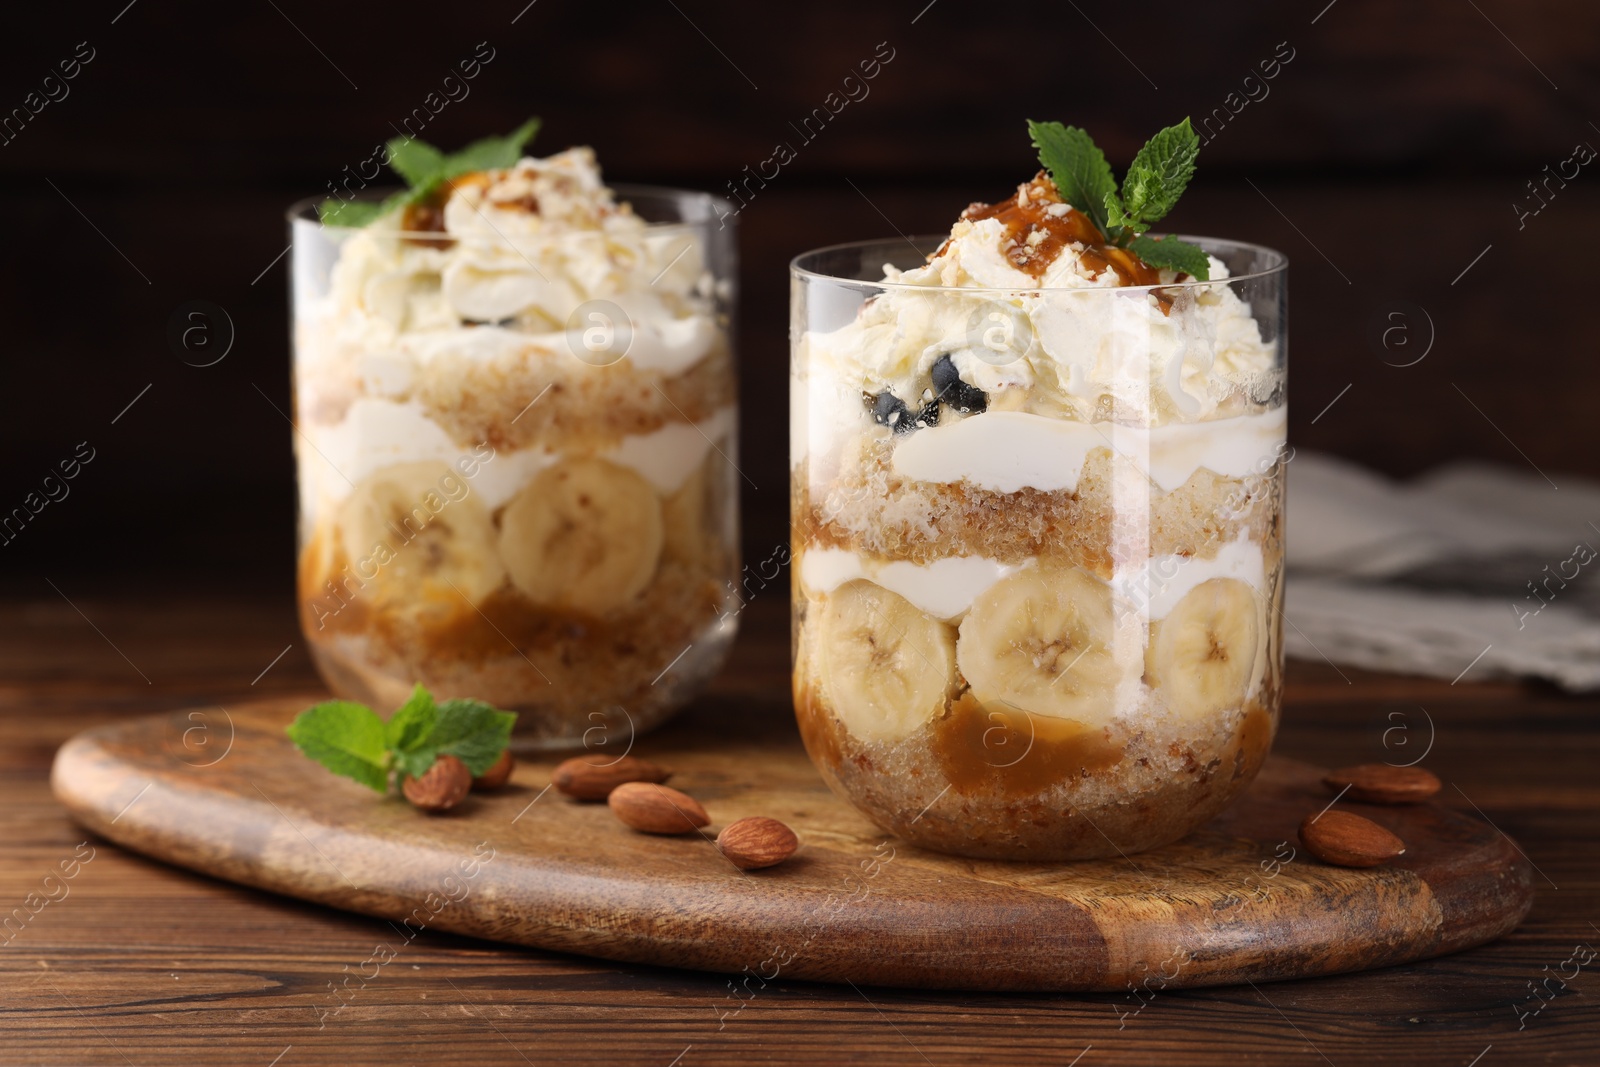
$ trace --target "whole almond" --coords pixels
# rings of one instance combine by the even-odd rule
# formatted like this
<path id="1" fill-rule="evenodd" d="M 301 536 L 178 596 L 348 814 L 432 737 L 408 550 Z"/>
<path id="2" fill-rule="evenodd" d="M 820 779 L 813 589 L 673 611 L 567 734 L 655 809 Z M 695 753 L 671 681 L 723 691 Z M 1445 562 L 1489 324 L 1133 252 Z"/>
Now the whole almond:
<path id="1" fill-rule="evenodd" d="M 709 824 L 710 820 L 702 806 L 689 795 L 658 783 L 633 781 L 621 784 L 611 791 L 607 801 L 611 810 L 625 825 L 642 832 L 668 835 L 690 833 Z"/>
<path id="2" fill-rule="evenodd" d="M 456 805 L 467 795 L 472 783 L 472 777 L 466 765 L 454 755 L 439 755 L 422 777 L 405 776 L 402 783 L 402 794 L 415 806 L 429 812 L 444 811 Z"/>
<path id="3" fill-rule="evenodd" d="M 1313 855 L 1327 863 L 1339 866 L 1363 868 L 1382 865 L 1404 854 L 1406 845 L 1399 837 L 1369 819 L 1345 811 L 1329 810 L 1317 815 L 1308 816 L 1299 829 L 1299 839 Z"/>
<path id="4" fill-rule="evenodd" d="M 471 788 L 477 791 L 491 791 L 499 788 L 505 784 L 514 769 L 515 763 L 509 748 L 506 748 L 494 763 L 483 774 L 472 779 Z"/>
<path id="5" fill-rule="evenodd" d="M 616 787 L 624 783 L 637 782 L 663 783 L 670 777 L 670 772 L 653 763 L 636 757 L 624 756 L 614 761 L 598 763 L 587 755 L 568 759 L 558 766 L 553 777 L 553 782 L 558 791 L 580 800 L 593 801 L 605 800 Z"/>
<path id="6" fill-rule="evenodd" d="M 1325 785 L 1336 792 L 1344 791 L 1350 799 L 1362 802 L 1392 805 L 1418 803 L 1436 794 L 1441 788 L 1440 780 L 1431 772 L 1419 767 L 1397 767 L 1384 764 L 1363 764 L 1331 771 L 1322 779 Z"/>
<path id="7" fill-rule="evenodd" d="M 728 825 L 719 833 L 716 842 L 723 854 L 739 868 L 746 870 L 770 867 L 783 861 L 795 852 L 799 843 L 793 831 L 781 821 L 766 817 L 754 816 L 740 819 Z"/>

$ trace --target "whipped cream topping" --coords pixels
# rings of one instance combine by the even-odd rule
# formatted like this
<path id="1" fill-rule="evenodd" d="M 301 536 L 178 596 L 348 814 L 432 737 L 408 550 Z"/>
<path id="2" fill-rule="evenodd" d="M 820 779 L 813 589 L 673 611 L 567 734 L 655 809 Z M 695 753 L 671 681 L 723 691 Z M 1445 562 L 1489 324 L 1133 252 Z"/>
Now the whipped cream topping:
<path id="1" fill-rule="evenodd" d="M 330 271 L 329 297 L 318 301 L 316 278 L 296 278 L 300 314 L 299 358 L 313 369 L 328 362 L 358 364 L 374 352 L 422 361 L 465 350 L 487 356 L 544 352 L 561 359 L 583 351 L 582 332 L 596 323 L 588 316 L 573 317 L 590 301 L 606 301 L 622 309 L 627 321 L 608 324 L 632 329 L 632 341 L 624 358 L 641 368 L 679 374 L 713 350 L 719 334 L 702 244 L 690 226 L 646 223 L 604 186 L 592 149 L 577 147 L 542 159 L 526 158 L 510 169 L 465 176 L 430 220 L 442 228 L 421 234 L 403 229 L 418 222 L 399 211 L 347 236 Z"/>
<path id="2" fill-rule="evenodd" d="M 1210 256 L 1210 283 L 1177 283 L 1177 273 L 1147 267 L 1122 250 L 1070 238 L 1074 228 L 1063 226 L 1046 241 L 1038 228 L 1024 237 L 993 209 L 975 205 L 953 226 L 949 238 L 925 265 L 905 271 L 884 267 L 886 287 L 863 304 L 853 321 L 836 327 L 837 311 L 820 295 L 811 311 L 816 327 L 805 332 L 797 345 L 794 407 L 805 420 L 805 437 L 792 440 L 791 462 L 834 449 L 870 423 L 859 402 L 838 408 L 846 398 L 888 392 L 914 408 L 932 395 L 928 387 L 934 363 L 948 357 L 963 381 L 988 395 L 988 413 L 1024 412 L 1109 433 L 1111 423 L 1142 428 L 1228 420 L 1255 411 L 1279 386 L 1275 344 L 1264 339 L 1248 307 L 1228 285 L 1226 264 Z M 1058 221 L 1077 215 L 1042 177 L 1021 186 L 1017 199 L 1038 217 Z M 898 449 L 916 448 L 929 429 L 906 434 Z M 939 431 L 951 429 L 957 413 L 941 411 Z M 1099 236 L 1083 219 L 1076 231 Z"/>

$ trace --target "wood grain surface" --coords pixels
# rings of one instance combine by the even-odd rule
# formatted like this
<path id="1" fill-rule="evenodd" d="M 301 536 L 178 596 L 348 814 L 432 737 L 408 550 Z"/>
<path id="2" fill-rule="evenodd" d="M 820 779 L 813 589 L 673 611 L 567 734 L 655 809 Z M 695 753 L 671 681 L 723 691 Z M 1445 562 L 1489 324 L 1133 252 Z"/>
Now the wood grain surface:
<path id="1" fill-rule="evenodd" d="M 1293 662 L 1278 752 L 1327 765 L 1410 757 L 1432 744 L 1426 763 L 1444 778 L 1443 804 L 1511 834 L 1534 864 L 1537 893 L 1529 917 L 1512 933 L 1481 947 L 1417 963 L 1299 981 L 1120 993 L 975 993 L 804 982 L 784 973 L 752 993 L 721 975 L 505 946 L 429 928 L 406 939 L 390 923 L 212 879 L 126 851 L 78 827 L 49 792 L 47 774 L 56 749 L 74 733 L 184 706 L 234 710 L 251 698 L 309 699 L 318 693 L 287 596 L 249 600 L 202 586 L 82 590 L 0 601 L 0 909 L 8 913 L 34 895 L 51 900 L 0 945 L 0 1063 L 28 1065 L 309 1064 L 674 1064 L 1072 1064 L 1334 1065 L 1395 1064 L 1447 1067 L 1600 1063 L 1600 985 L 1578 946 L 1600 946 L 1600 783 L 1600 700 L 1467 676 L 1456 685 Z M 786 606 L 779 595 L 757 597 L 741 617 L 742 639 L 706 706 L 777 727 L 788 723 Z M 84 846 L 94 852 L 62 893 L 46 880 Z"/>
<path id="2" fill-rule="evenodd" d="M 630 832 L 603 805 L 574 803 L 548 787 L 558 756 L 522 762 L 506 790 L 471 797 L 445 816 L 430 816 L 328 772 L 298 753 L 283 731 L 303 703 L 272 700 L 231 710 L 187 709 L 87 731 L 62 746 L 51 775 L 54 792 L 82 826 L 125 847 L 217 877 L 423 928 L 625 961 L 724 972 L 752 991 L 779 977 L 952 989 L 1140 991 L 1314 976 L 1415 960 L 1481 943 L 1511 930 L 1531 906 L 1533 871 L 1514 844 L 1485 823 L 1433 804 L 1386 808 L 1340 800 L 1340 810 L 1364 813 L 1401 836 L 1408 853 L 1389 867 L 1355 870 L 1322 864 L 1299 846 L 1299 821 L 1334 803 L 1316 768 L 1278 757 L 1230 811 L 1178 843 L 1131 857 L 1069 865 L 976 861 L 927 853 L 883 832 L 829 792 L 809 762 L 791 723 L 742 715 L 735 706 L 704 703 L 631 748 L 674 772 L 672 783 L 706 805 L 714 824 L 698 834 L 667 837 Z M 716 829 L 747 814 L 781 819 L 802 836 L 805 851 L 774 870 L 742 873 L 714 847 Z M 597 748 L 581 758 L 606 764 L 622 753 Z"/>

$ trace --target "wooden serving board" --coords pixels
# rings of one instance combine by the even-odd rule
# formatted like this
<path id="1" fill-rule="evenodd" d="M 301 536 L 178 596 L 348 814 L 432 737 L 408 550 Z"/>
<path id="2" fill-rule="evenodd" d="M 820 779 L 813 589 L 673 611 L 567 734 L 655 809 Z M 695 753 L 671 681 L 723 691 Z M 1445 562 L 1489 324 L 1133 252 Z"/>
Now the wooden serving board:
<path id="1" fill-rule="evenodd" d="M 807 760 L 791 722 L 741 706 L 702 704 L 633 749 L 675 771 L 672 784 L 699 798 L 714 820 L 705 837 L 664 838 L 636 834 L 618 823 L 603 804 L 580 804 L 546 788 L 557 757 L 526 756 L 506 790 L 473 796 L 451 814 L 430 817 L 323 770 L 294 751 L 282 728 L 308 700 L 179 712 L 86 731 L 62 746 L 52 771 L 55 794 L 83 826 L 128 848 L 223 879 L 416 926 L 603 958 L 730 973 L 746 986 L 784 978 L 957 989 L 1126 991 L 1306 977 L 1413 961 L 1484 943 L 1513 929 L 1532 905 L 1532 870 L 1513 843 L 1488 825 L 1438 805 L 1387 808 L 1340 802 L 1396 831 L 1410 846 L 1400 863 L 1356 871 L 1323 865 L 1299 847 L 1297 825 L 1332 799 L 1309 764 L 1273 757 L 1249 793 L 1215 821 L 1177 844 L 1126 858 L 1064 865 L 1017 864 L 946 857 L 913 848 L 883 833 L 827 790 Z M 803 850 L 782 866 L 748 873 L 735 869 L 710 843 L 721 824 L 755 813 L 780 818 L 800 833 Z"/>

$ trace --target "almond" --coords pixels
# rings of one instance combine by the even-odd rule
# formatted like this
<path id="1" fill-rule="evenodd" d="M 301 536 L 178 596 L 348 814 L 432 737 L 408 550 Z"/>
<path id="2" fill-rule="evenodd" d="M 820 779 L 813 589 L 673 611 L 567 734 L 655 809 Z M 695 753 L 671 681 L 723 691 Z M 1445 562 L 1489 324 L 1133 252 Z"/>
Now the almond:
<path id="1" fill-rule="evenodd" d="M 472 783 L 472 777 L 466 765 L 455 755 L 439 755 L 422 777 L 406 776 L 402 783 L 402 793 L 415 806 L 429 812 L 444 811 L 456 805 L 467 795 Z"/>
<path id="2" fill-rule="evenodd" d="M 1299 829 L 1299 839 L 1313 855 L 1327 863 L 1339 866 L 1365 868 L 1384 864 L 1404 854 L 1406 850 L 1404 842 L 1388 830 L 1369 819 L 1345 811 L 1329 810 L 1317 815 L 1308 816 Z"/>
<path id="3" fill-rule="evenodd" d="M 703 807 L 691 797 L 677 790 L 654 782 L 630 781 L 616 786 L 607 798 L 610 809 L 625 825 L 642 832 L 660 834 L 685 834 L 708 825 L 710 821 Z"/>
<path id="4" fill-rule="evenodd" d="M 1331 771 L 1323 779 L 1324 784 L 1336 792 L 1347 790 L 1346 794 L 1350 799 L 1362 802 L 1392 805 L 1418 803 L 1436 794 L 1441 788 L 1440 780 L 1432 773 L 1420 767 L 1397 767 L 1384 764 L 1363 764 Z"/>
<path id="5" fill-rule="evenodd" d="M 670 777 L 670 772 L 649 761 L 626 755 L 612 762 L 597 762 L 588 756 L 579 756 L 567 760 L 558 766 L 553 777 L 553 782 L 558 791 L 580 800 L 593 801 L 605 800 L 616 787 L 624 783 L 639 782 L 662 783 Z"/>
<path id="6" fill-rule="evenodd" d="M 793 831 L 781 821 L 766 817 L 754 816 L 740 819 L 728 825 L 719 833 L 716 842 L 723 854 L 738 867 L 745 870 L 764 868 L 778 864 L 794 853 L 799 843 Z"/>
<path id="7" fill-rule="evenodd" d="M 472 779 L 471 788 L 478 791 L 491 791 L 499 788 L 505 784 L 514 769 L 515 763 L 509 748 L 507 748 L 494 763 L 481 775 Z"/>

